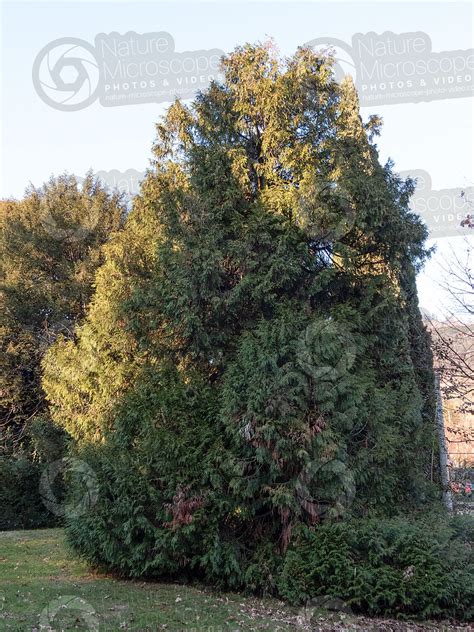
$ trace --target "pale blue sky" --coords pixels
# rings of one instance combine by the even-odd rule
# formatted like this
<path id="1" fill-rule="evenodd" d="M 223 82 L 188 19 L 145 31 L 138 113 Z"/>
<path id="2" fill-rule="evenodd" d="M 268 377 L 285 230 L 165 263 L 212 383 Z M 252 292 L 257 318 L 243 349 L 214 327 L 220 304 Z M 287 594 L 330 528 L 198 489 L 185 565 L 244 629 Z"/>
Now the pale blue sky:
<path id="1" fill-rule="evenodd" d="M 217 48 L 228 51 L 240 43 L 274 38 L 282 54 L 291 54 L 298 46 L 318 37 L 334 37 L 350 43 L 353 33 L 392 31 L 396 33 L 422 31 L 430 36 L 435 52 L 473 48 L 472 4 L 443 2 L 404 3 L 278 2 L 176 2 L 171 3 L 79 2 L 27 2 L 2 2 L 1 68 L 2 154 L 0 197 L 21 196 L 29 181 L 39 185 L 51 175 L 67 171 L 81 175 L 88 170 L 135 169 L 142 170 L 147 167 L 154 134 L 154 124 L 168 104 L 150 104 L 105 108 L 97 102 L 78 112 L 61 112 L 43 103 L 34 90 L 31 76 L 33 62 L 40 49 L 52 40 L 67 36 L 81 38 L 92 44 L 97 33 L 167 31 L 173 36 L 177 51 Z M 434 189 L 461 187 L 473 184 L 473 97 L 362 108 L 363 117 L 375 111 L 383 117 L 384 125 L 379 144 L 382 160 L 392 157 L 398 170 L 425 169 L 431 176 Z M 433 279 L 436 275 L 436 257 L 419 280 L 421 303 L 434 312 L 440 309 L 442 298 Z M 457 240 L 439 240 L 441 252 Z"/>

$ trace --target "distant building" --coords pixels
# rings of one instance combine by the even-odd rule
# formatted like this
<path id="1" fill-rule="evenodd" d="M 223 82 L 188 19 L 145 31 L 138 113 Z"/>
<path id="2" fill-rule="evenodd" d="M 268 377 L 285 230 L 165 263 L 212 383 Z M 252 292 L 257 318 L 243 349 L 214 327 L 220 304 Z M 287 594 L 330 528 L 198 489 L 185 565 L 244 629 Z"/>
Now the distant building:
<path id="1" fill-rule="evenodd" d="M 443 404 L 446 436 L 449 460 L 453 467 L 474 467 L 474 414 L 466 412 L 459 412 L 460 401 L 454 399 L 444 400 Z"/>
<path id="2" fill-rule="evenodd" d="M 455 396 L 459 391 L 456 382 L 460 378 L 463 392 L 468 392 L 471 385 L 468 377 L 455 377 L 451 374 L 441 374 L 444 420 L 449 463 L 454 468 L 474 468 L 474 413 L 471 405 L 468 411 L 463 410 L 463 400 Z M 450 340 L 450 344 L 463 356 L 468 364 L 473 356 L 473 347 L 472 326 L 456 325 L 436 321 L 434 317 L 428 313 L 424 312 L 424 322 L 431 334 L 435 349 L 437 340 L 440 340 L 440 335 L 446 340 Z M 435 358 L 435 366 L 441 362 Z M 442 372 L 442 361 L 439 367 Z"/>

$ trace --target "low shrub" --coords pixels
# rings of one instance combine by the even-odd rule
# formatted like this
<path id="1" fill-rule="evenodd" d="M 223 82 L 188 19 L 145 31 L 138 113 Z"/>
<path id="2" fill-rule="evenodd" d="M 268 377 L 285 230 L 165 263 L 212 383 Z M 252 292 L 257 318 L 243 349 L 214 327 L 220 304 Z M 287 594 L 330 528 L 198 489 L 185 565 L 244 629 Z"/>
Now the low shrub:
<path id="1" fill-rule="evenodd" d="M 39 484 L 43 466 L 36 462 L 31 461 L 26 455 L 0 457 L 0 530 L 24 529 L 52 527 L 57 524 L 56 516 L 48 511 L 42 501 L 39 491 Z"/>
<path id="2" fill-rule="evenodd" d="M 31 422 L 25 435 L 24 444 L 15 450 L 0 456 L 0 530 L 44 528 L 56 526 L 60 523 L 56 514 L 51 512 L 44 503 L 40 491 L 40 483 L 41 477 L 49 463 L 61 458 L 65 454 L 66 444 L 66 433 L 52 424 L 50 420 L 40 417 Z M 58 501 L 64 494 L 64 484 L 59 476 L 54 484 Z"/>
<path id="3" fill-rule="evenodd" d="M 106 446 L 85 449 L 80 456 L 96 474 L 99 491 L 95 503 L 86 514 L 68 517 L 67 536 L 74 550 L 93 565 L 126 577 L 174 578 L 183 581 L 197 579 L 223 589 L 243 590 L 256 594 L 275 595 L 295 605 L 323 596 L 340 599 L 356 613 L 403 617 L 468 619 L 474 615 L 474 557 L 473 550 L 474 520 L 466 515 L 448 519 L 439 509 L 424 516 L 377 517 L 329 521 L 312 527 L 301 525 L 294 527 L 289 548 L 282 554 L 277 537 L 264 534 L 253 539 L 241 536 L 245 519 L 243 511 L 220 503 L 210 494 L 205 504 L 189 507 L 190 498 L 174 499 L 174 505 L 167 496 L 168 476 L 151 477 L 144 464 L 137 468 L 130 450 L 112 450 Z M 70 501 L 76 505 L 85 491 L 77 484 L 72 489 L 77 496 Z"/>
<path id="4" fill-rule="evenodd" d="M 313 530 L 301 529 L 286 556 L 278 584 L 279 595 L 293 603 L 323 595 L 340 598 L 355 611 L 375 615 L 386 615 L 402 617 L 451 617 L 469 620 L 474 614 L 474 558 L 473 551 L 474 519 L 462 516 L 451 519 L 432 517 L 410 521 L 405 518 L 389 519 L 372 519 L 322 525 Z"/>

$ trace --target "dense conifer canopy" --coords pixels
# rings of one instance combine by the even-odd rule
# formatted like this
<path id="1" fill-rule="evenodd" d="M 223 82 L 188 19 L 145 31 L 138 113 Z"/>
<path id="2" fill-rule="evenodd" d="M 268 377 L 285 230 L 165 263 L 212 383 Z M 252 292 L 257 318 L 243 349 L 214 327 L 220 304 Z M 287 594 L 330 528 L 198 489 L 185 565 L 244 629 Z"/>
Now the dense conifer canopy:
<path id="1" fill-rule="evenodd" d="M 30 187 L 22 200 L 5 200 L 0 203 L 0 361 L 2 368 L 0 380 L 0 419 L 1 447 L 8 452 L 23 437 L 28 422 L 37 416 L 45 413 L 46 407 L 41 386 L 41 359 L 59 334 L 67 338 L 72 338 L 75 326 L 84 316 L 93 292 L 93 284 L 96 270 L 103 262 L 101 248 L 113 232 L 121 229 L 125 216 L 126 208 L 119 195 L 109 193 L 92 174 L 88 174 L 81 185 L 74 176 L 65 175 L 53 178 L 40 188 Z"/>
<path id="2" fill-rule="evenodd" d="M 296 530 L 352 514 L 395 513 L 429 496 L 433 422 L 432 362 L 417 304 L 414 273 L 424 258 L 425 227 L 407 208 L 413 183 L 400 181 L 389 164 L 381 167 L 373 140 L 381 122 L 373 116 L 365 126 L 361 119 L 356 92 L 349 78 L 339 85 L 333 78 L 331 58 L 302 48 L 290 59 L 280 61 L 271 45 L 245 46 L 224 58 L 225 82 L 213 85 L 189 106 L 176 102 L 157 126 L 154 160 L 124 229 L 105 247 L 105 262 L 96 276 L 96 291 L 84 322 L 74 339 L 59 340 L 44 359 L 44 383 L 54 419 L 76 439 L 80 455 L 94 468 L 101 488 L 93 511 L 70 521 L 69 534 L 74 547 L 90 560 L 131 575 L 191 572 L 230 586 L 272 586 L 272 565 L 294 540 Z"/>

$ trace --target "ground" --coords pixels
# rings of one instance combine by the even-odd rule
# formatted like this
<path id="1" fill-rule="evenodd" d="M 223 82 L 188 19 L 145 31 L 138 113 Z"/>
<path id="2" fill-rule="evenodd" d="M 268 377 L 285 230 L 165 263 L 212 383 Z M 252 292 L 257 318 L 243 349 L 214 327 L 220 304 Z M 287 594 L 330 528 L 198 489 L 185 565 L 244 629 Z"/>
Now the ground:
<path id="1" fill-rule="evenodd" d="M 410 623 L 385 620 L 370 619 L 341 612 L 291 608 L 275 600 L 248 598 L 232 593 L 217 593 L 205 588 L 168 583 L 120 581 L 108 576 L 92 573 L 85 564 L 74 558 L 65 546 L 63 532 L 58 529 L 47 530 L 0 532 L 0 630 L 11 632 L 26 632 L 79 630 L 99 632 L 116 632 L 121 630 L 143 632 L 167 631 L 212 632 L 263 630 L 278 631 L 288 630 L 315 631 L 344 630 L 401 632 L 429 630 L 468 630 L 468 626 L 458 627 L 444 623 Z"/>

